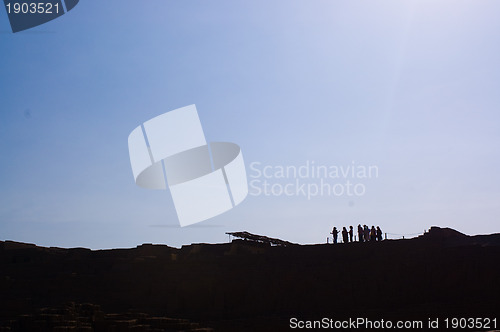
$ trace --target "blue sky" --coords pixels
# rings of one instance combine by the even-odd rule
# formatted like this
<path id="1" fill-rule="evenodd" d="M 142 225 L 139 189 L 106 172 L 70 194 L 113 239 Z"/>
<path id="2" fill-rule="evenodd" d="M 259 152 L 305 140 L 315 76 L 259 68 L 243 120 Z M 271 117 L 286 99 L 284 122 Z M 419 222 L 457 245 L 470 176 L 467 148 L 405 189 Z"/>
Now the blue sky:
<path id="1" fill-rule="evenodd" d="M 451 227 L 469 234 L 499 232 L 500 198 L 500 93 L 500 3 L 496 1 L 249 1 L 181 1 L 151 0 L 143 3 L 119 0 L 101 2 L 81 0 L 78 6 L 62 17 L 33 29 L 12 35 L 5 10 L 0 11 L 0 238 L 51 246 L 103 248 L 130 247 L 147 242 L 178 246 L 195 242 L 227 242 L 225 232 L 244 230 L 301 243 L 323 243 L 332 227 L 362 224 L 379 225 L 386 232 L 397 234 L 419 233 L 433 225 Z M 248 197 L 238 208 L 192 227 L 180 228 L 169 191 L 149 191 L 135 186 L 130 168 L 127 144 L 128 134 L 138 125 L 162 113 L 195 103 L 208 141 L 233 141 L 241 146 L 246 165 L 259 161 L 263 165 L 303 165 L 307 160 L 326 165 L 378 165 L 380 177 L 366 181 L 366 194 L 360 197 Z"/>

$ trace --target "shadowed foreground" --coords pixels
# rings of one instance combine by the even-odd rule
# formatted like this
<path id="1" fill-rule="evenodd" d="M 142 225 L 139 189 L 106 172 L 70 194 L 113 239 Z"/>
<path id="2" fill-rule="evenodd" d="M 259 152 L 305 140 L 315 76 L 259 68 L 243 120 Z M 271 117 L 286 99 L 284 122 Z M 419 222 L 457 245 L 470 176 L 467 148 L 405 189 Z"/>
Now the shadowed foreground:
<path id="1" fill-rule="evenodd" d="M 382 242 L 278 247 L 240 240 L 225 244 L 195 244 L 178 249 L 162 245 L 143 245 L 133 249 L 99 250 L 46 248 L 8 241 L 0 243 L 0 326 L 19 327 L 20 315 L 27 314 L 37 317 L 46 312 L 95 308 L 100 314 L 89 313 L 85 331 L 147 331 L 146 327 L 136 330 L 126 326 L 118 328 L 96 322 L 98 317 L 115 313 L 122 318 L 143 319 L 144 325 L 154 317 L 166 317 L 182 324 L 178 330 L 193 330 L 204 327 L 230 331 L 255 330 L 287 330 L 291 317 L 310 320 L 326 317 L 337 319 L 364 317 L 372 319 L 426 319 L 437 317 L 497 317 L 500 294 L 500 234 L 469 237 L 450 229 L 432 228 L 430 232 L 418 238 L 406 240 L 387 240 Z M 160 326 L 155 331 L 169 330 Z"/>

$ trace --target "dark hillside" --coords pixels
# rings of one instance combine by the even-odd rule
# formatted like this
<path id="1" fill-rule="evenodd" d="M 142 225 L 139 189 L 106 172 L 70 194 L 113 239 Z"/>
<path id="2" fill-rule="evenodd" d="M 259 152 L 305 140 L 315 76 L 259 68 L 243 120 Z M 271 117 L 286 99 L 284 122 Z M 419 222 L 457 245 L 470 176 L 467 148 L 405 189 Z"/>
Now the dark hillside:
<path id="1" fill-rule="evenodd" d="M 340 319 L 362 317 L 377 319 L 425 319 L 435 317 L 498 317 L 500 290 L 500 234 L 470 237 L 449 229 L 433 228 L 419 238 L 366 243 L 307 245 L 281 247 L 240 240 L 225 244 L 195 244 L 178 249 L 162 245 L 144 245 L 131 249 L 93 251 L 81 248 L 70 249 L 46 248 L 7 241 L 0 243 L 0 310 L 3 321 L 45 307 L 60 307 L 70 302 L 98 304 L 105 312 L 123 313 L 130 309 L 151 315 L 184 318 L 221 330 L 262 330 L 265 325 L 271 330 L 287 329 L 289 318 L 318 319 L 325 317 Z"/>

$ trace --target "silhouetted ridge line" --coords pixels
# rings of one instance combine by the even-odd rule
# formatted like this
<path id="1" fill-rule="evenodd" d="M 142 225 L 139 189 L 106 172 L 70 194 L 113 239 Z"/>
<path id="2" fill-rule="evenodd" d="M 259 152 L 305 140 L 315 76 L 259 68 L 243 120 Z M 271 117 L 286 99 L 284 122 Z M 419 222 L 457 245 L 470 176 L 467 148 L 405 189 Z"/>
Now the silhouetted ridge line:
<path id="1" fill-rule="evenodd" d="M 450 228 L 441 228 L 436 226 L 433 226 L 429 229 L 430 230 L 417 238 L 429 242 L 440 243 L 448 247 L 459 246 L 469 246 L 473 245 L 486 246 L 500 246 L 500 235 L 499 233 L 484 235 L 478 235 L 470 236 Z"/>
<path id="2" fill-rule="evenodd" d="M 69 302 L 98 305 L 111 323 L 124 321 L 131 325 L 152 325 L 141 316 L 129 316 L 128 312 L 147 314 L 150 318 L 157 317 L 188 320 L 223 332 L 290 331 L 289 317 L 308 319 L 327 317 L 343 320 L 353 317 L 365 317 L 372 320 L 426 320 L 430 317 L 475 317 L 498 318 L 498 300 L 500 296 L 500 234 L 468 236 L 433 228 L 425 236 L 404 240 L 386 240 L 379 242 L 336 246 L 328 244 L 283 246 L 270 246 L 271 239 L 246 232 L 228 234 L 244 235 L 247 241 L 239 239 L 230 243 L 208 244 L 194 244 L 177 249 L 162 245 L 144 244 L 136 248 L 105 250 L 46 248 L 9 241 L 0 241 L 0 324 L 14 320 L 28 323 L 40 320 L 37 311 L 41 308 L 59 308 Z M 69 324 L 57 331 L 82 331 Z M 89 321 L 75 309 L 83 324 Z M 446 239 L 438 234 L 457 234 Z M 18 331 L 39 331 L 29 327 Z M 121 325 L 113 331 L 125 331 Z M 25 313 L 31 315 L 23 321 Z M 288 243 L 280 240 L 271 243 Z M 59 314 L 49 311 L 42 314 Z M 162 318 L 161 322 L 172 321 Z"/>
<path id="3" fill-rule="evenodd" d="M 432 226 L 429 230 L 429 231 L 423 234 L 424 237 L 428 237 L 451 238 L 464 238 L 468 236 L 460 232 L 450 228 L 441 228 L 436 226 Z"/>
<path id="4" fill-rule="evenodd" d="M 239 238 L 246 240 L 263 243 L 271 245 L 281 246 L 285 246 L 297 245 L 297 244 L 286 241 L 280 239 L 272 238 L 264 236 L 252 234 L 248 232 L 244 231 L 242 232 L 226 232 L 226 234 Z"/>

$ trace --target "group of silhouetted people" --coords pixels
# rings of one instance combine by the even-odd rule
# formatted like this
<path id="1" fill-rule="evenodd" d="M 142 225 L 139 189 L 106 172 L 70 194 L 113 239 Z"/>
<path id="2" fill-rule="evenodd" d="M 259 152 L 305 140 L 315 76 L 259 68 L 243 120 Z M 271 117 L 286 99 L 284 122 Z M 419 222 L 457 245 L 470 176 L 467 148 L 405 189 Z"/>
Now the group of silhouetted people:
<path id="1" fill-rule="evenodd" d="M 379 226 L 372 226 L 371 229 L 366 225 L 361 226 L 360 223 L 357 228 L 358 234 L 358 242 L 382 241 L 382 232 Z M 354 233 L 353 226 L 349 226 L 349 231 L 344 226 L 341 232 L 334 226 L 331 233 L 333 236 L 333 243 L 335 244 L 337 243 L 338 233 L 342 233 L 342 239 L 343 243 L 354 242 Z"/>

